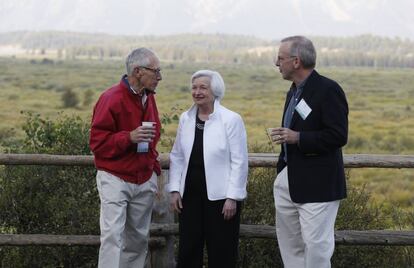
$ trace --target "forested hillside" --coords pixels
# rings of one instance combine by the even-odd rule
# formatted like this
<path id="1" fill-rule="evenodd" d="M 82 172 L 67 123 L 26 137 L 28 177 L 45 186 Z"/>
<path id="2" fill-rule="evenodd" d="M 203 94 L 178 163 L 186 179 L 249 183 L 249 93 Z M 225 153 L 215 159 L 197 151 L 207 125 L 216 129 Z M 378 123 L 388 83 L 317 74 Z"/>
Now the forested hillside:
<path id="1" fill-rule="evenodd" d="M 163 61 L 188 62 L 207 62 L 253 64 L 270 64 L 280 40 L 266 40 L 249 36 L 214 34 L 185 34 L 165 36 L 119 36 L 103 34 L 95 34 L 64 32 L 13 32 L 0 34 L 0 50 L 0 55 L 19 57 L 41 56 L 55 58 L 62 60 L 67 59 L 98 59 L 123 58 L 132 49 L 139 46 L 146 46 L 155 50 Z M 384 67 L 414 67 L 414 42 L 407 39 L 381 37 L 369 35 L 351 37 L 310 37 L 314 42 L 319 54 L 318 61 L 321 66 L 359 66 Z M 15 48 L 9 53 L 1 53 L 6 48 Z"/>

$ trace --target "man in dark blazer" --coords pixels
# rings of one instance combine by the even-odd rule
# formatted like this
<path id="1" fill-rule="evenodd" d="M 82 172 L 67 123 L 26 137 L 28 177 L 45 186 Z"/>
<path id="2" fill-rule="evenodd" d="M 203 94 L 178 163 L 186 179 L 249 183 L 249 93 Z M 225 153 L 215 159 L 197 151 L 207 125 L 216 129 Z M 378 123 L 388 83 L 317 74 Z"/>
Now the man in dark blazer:
<path id="1" fill-rule="evenodd" d="M 282 122 L 282 127 L 274 129 L 271 134 L 272 140 L 281 145 L 281 151 L 277 166 L 277 175 L 274 185 L 274 193 L 276 212 L 276 229 L 279 247 L 285 267 L 295 267 L 319 268 L 330 267 L 330 259 L 334 250 L 334 226 L 340 200 L 346 197 L 346 185 L 341 147 L 347 143 L 348 125 L 348 107 L 345 95 L 340 86 L 334 81 L 318 74 L 314 69 L 316 61 L 316 52 L 311 41 L 303 36 L 293 36 L 282 40 L 275 64 L 285 80 L 293 81 L 291 87 L 287 95 Z"/>

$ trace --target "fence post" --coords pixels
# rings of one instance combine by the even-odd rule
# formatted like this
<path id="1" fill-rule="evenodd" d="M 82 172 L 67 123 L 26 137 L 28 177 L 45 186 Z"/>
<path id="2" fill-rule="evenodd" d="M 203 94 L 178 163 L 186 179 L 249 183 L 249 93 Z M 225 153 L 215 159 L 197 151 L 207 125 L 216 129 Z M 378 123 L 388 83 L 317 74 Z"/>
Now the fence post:
<path id="1" fill-rule="evenodd" d="M 163 169 L 161 175 L 158 179 L 159 195 L 159 199 L 156 199 L 153 212 L 152 219 L 152 223 L 174 223 L 174 213 L 170 211 L 169 206 L 169 193 L 165 191 L 165 187 L 168 182 L 168 170 Z M 171 268 L 175 267 L 174 246 L 175 238 L 172 234 L 171 236 L 166 236 L 166 246 L 164 247 L 154 249 L 151 253 L 151 268 Z"/>

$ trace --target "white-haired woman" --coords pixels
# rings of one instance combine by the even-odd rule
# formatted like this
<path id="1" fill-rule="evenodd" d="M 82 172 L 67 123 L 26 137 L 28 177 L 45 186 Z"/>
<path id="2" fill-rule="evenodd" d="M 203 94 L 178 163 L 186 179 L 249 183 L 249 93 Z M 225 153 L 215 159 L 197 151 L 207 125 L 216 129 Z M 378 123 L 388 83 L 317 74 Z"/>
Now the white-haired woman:
<path id="1" fill-rule="evenodd" d="M 208 267 L 235 267 L 237 261 L 241 202 L 246 196 L 246 191 L 248 164 L 246 133 L 243 121 L 240 115 L 222 106 L 220 102 L 224 95 L 225 87 L 223 79 L 219 73 L 211 70 L 199 70 L 191 76 L 191 91 L 194 104 L 190 109 L 181 115 L 174 145 L 170 155 L 169 190 L 171 194 L 170 202 L 171 208 L 179 213 L 179 250 L 177 267 L 189 267 L 194 268 L 203 266 L 203 248 L 206 241 L 208 260 Z"/>

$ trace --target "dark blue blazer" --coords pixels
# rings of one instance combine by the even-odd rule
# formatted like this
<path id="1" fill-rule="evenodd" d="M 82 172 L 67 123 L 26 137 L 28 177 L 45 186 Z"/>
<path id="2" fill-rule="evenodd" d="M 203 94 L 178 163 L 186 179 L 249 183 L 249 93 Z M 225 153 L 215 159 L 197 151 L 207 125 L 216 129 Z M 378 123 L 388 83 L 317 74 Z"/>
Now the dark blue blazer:
<path id="1" fill-rule="evenodd" d="M 290 126 L 292 130 L 300 132 L 300 137 L 299 144 L 287 144 L 288 176 L 290 194 L 292 201 L 299 203 L 320 202 L 325 202 L 342 199 L 346 197 L 346 185 L 342 152 L 341 148 L 347 143 L 348 129 L 348 106 L 345 94 L 341 88 L 335 81 L 320 75 L 314 70 L 308 78 L 303 89 L 302 93 L 299 97 L 299 101 L 303 98 L 312 110 L 304 121 L 295 109 Z M 278 173 L 287 165 L 283 159 L 285 154 L 284 148 L 282 145 L 277 166 Z M 291 89 L 287 94 L 283 117 L 284 117 L 290 99 L 292 94 Z"/>

